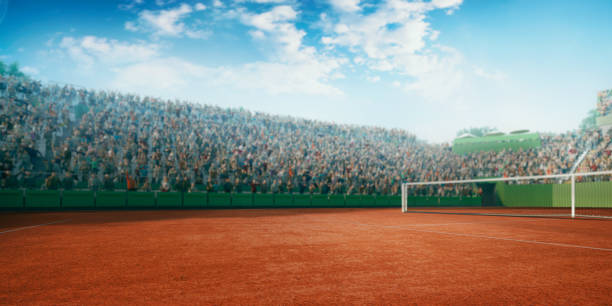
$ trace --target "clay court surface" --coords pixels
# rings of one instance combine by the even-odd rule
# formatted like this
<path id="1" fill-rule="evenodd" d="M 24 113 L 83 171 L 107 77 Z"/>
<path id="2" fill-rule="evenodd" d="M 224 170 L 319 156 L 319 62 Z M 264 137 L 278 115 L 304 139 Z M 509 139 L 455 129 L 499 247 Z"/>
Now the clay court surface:
<path id="1" fill-rule="evenodd" d="M 612 304 L 612 220 L 582 220 L 412 213 L 402 214 L 398 209 L 317 209 L 126 211 L 22 213 L 0 213 L 0 304 L 299 304 Z"/>

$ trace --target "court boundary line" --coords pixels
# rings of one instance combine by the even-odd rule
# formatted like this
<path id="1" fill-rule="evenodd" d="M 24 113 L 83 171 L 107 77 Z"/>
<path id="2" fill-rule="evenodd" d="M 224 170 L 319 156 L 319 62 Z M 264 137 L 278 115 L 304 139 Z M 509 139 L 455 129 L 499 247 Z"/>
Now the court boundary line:
<path id="1" fill-rule="evenodd" d="M 63 219 L 65 220 L 60 220 L 46 223 L 33 225 L 29 226 L 21 227 L 3 231 L 0 231 L 0 234 L 5 234 L 22 230 L 24 230 L 39 227 L 47 225 L 58 224 L 58 223 L 62 223 L 72 220 L 70 219 Z"/>
<path id="2" fill-rule="evenodd" d="M 543 245 L 563 247 L 570 248 L 574 248 L 595 250 L 608 252 L 612 252 L 612 248 L 603 248 L 579 245 L 562 243 L 520 239 L 499 237 L 483 235 L 450 232 L 430 230 L 425 230 L 414 228 L 410 228 L 399 226 L 388 226 L 384 225 L 370 224 L 355 222 L 346 221 L 342 223 L 344 223 L 357 225 L 362 226 L 369 226 L 387 228 L 391 228 L 410 231 L 416 232 L 431 233 L 446 235 L 476 238 L 496 240 L 516 242 L 536 244 Z"/>

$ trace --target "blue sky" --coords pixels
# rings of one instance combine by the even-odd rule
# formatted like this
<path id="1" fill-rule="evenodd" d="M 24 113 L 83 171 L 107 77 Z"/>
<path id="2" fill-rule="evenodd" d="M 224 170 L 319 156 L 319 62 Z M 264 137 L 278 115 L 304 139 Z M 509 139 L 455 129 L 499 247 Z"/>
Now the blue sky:
<path id="1" fill-rule="evenodd" d="M 434 142 L 450 141 L 459 129 L 472 126 L 494 126 L 505 132 L 524 128 L 545 132 L 561 132 L 577 128 L 581 119 L 595 106 L 597 91 L 612 87 L 612 1 L 442 0 L 412 1 L 326 0 L 316 1 L 270 0 L 174 0 L 66 1 L 0 0 L 0 59 L 6 62 L 18 61 L 35 78 L 99 89 L 110 89 L 168 98 L 177 98 L 198 102 L 343 123 L 372 125 L 410 130 L 421 138 Z"/>

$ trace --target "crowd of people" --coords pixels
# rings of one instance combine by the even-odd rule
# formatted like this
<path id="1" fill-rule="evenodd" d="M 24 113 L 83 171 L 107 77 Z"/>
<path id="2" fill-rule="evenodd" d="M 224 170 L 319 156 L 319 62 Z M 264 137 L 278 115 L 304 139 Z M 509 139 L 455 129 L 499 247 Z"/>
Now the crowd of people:
<path id="1" fill-rule="evenodd" d="M 455 154 L 449 144 L 429 144 L 419 140 L 416 136 L 404 130 L 339 124 L 267 114 L 180 101 L 169 101 L 110 91 L 98 91 L 64 85 L 47 85 L 25 78 L 0 76 L 0 164 L 2 188 L 60 189 L 111 189 L 177 191 L 242 192 L 365 194 L 399 194 L 401 181 L 431 181 L 487 177 L 567 173 L 583 150 L 593 149 L 585 161 L 589 171 L 610 169 L 610 135 L 603 135 L 597 131 L 575 131 L 557 135 L 541 135 L 542 147 L 537 149 Z M 424 187 L 414 190 L 416 194 L 431 195 L 473 195 L 475 191 L 468 185 L 445 185 L 440 188 Z"/>
<path id="2" fill-rule="evenodd" d="M 598 93 L 597 104 L 597 112 L 598 110 L 600 116 L 605 116 L 609 115 L 612 110 L 612 89 L 601 91 Z"/>

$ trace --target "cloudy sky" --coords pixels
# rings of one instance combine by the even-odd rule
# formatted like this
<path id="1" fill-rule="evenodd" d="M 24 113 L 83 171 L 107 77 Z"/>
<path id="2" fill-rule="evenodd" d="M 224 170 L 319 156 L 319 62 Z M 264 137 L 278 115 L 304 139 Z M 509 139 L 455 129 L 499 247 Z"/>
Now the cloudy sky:
<path id="1" fill-rule="evenodd" d="M 612 1 L 454 0 L 407 1 L 331 0 L 304 1 L 284 0 L 111 0 L 66 1 L 0 0 L 0 59 L 6 62 L 18 61 L 27 72 L 39 79 L 99 89 L 112 89 L 167 98 L 179 98 L 197 102 L 329 121 L 406 129 L 431 142 L 449 141 L 461 127 L 489 125 L 505 131 L 524 128 L 546 132 L 560 132 L 576 128 L 587 112 L 595 106 L 597 90 L 612 88 Z"/>

